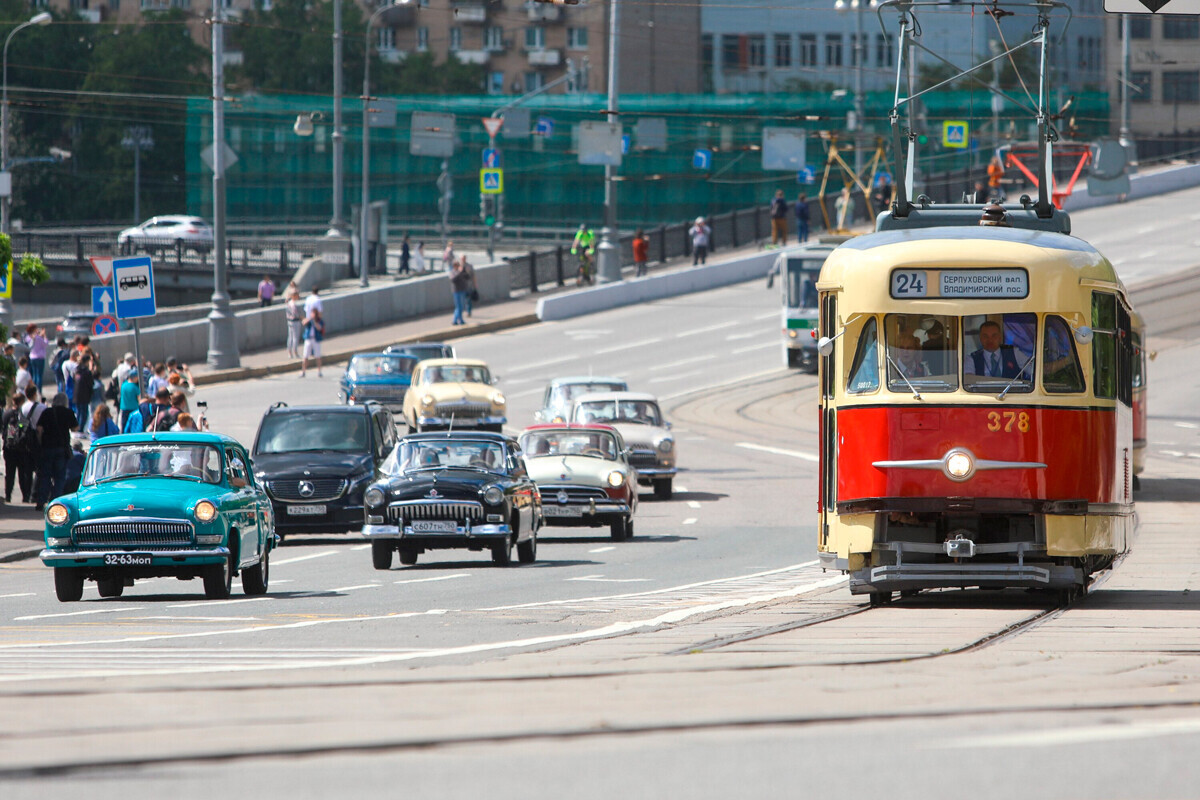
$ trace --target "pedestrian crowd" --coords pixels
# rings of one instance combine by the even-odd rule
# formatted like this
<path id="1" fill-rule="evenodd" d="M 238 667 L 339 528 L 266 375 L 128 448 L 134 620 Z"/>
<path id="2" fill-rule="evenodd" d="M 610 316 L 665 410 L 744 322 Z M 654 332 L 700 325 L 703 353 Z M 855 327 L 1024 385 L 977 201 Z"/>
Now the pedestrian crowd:
<path id="1" fill-rule="evenodd" d="M 172 357 L 161 363 L 146 361 L 139 369 L 135 356 L 130 352 L 107 374 L 87 336 L 77 336 L 70 344 L 61 336 L 47 366 L 55 382 L 54 394 L 43 384 L 48 344 L 43 330 L 30 324 L 21 340 L 28 350 L 17 357 L 18 371 L 13 393 L 5 400 L 0 426 L 3 449 L 5 502 L 12 502 L 14 489 L 19 489 L 22 503 L 34 503 L 39 511 L 54 498 L 78 489 L 86 447 L 107 437 L 123 433 L 207 430 L 207 424 L 201 403 L 201 413 L 193 415 L 188 400 L 194 393 L 194 382 L 189 367 Z"/>

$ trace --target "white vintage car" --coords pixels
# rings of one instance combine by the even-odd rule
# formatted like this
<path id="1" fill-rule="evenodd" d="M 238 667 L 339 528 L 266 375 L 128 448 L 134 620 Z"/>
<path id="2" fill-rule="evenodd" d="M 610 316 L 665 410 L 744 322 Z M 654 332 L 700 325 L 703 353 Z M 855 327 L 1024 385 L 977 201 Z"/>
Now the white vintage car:
<path id="1" fill-rule="evenodd" d="M 620 541 L 633 537 L 633 517 L 638 503 L 637 472 L 628 462 L 628 453 L 622 436 L 615 428 L 605 425 L 550 424 L 533 426 L 521 434 L 520 441 L 529 475 L 537 485 L 542 499 L 543 524 L 552 526 L 583 527 L 609 526 L 612 539 Z"/>
<path id="2" fill-rule="evenodd" d="M 644 485 L 652 485 L 657 499 L 671 499 L 673 478 L 677 471 L 675 442 L 670 430 L 670 423 L 664 421 L 656 397 L 650 394 L 631 392 L 606 392 L 583 395 L 574 400 L 569 421 L 579 424 L 600 424 L 611 425 L 621 433 L 630 452 L 629 463 L 637 472 L 638 481 Z"/>
<path id="3" fill-rule="evenodd" d="M 492 375 L 486 363 L 478 360 L 438 358 L 420 361 L 413 370 L 410 385 L 404 397 L 403 414 L 409 433 L 443 429 L 469 429 L 500 432 L 506 421 L 506 400 L 503 393 L 494 388 L 499 379 Z"/>

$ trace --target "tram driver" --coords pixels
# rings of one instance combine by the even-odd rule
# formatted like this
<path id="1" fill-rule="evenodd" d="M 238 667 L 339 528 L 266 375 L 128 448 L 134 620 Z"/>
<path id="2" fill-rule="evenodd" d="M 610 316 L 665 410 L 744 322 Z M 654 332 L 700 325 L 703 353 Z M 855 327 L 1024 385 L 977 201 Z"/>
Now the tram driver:
<path id="1" fill-rule="evenodd" d="M 986 320 L 979 325 L 978 332 L 980 347 L 974 351 L 965 359 L 964 370 L 966 375 L 984 376 L 1011 379 L 1018 377 L 1026 367 L 1030 357 L 1010 344 L 1005 344 L 1003 329 L 1000 323 L 994 320 Z"/>

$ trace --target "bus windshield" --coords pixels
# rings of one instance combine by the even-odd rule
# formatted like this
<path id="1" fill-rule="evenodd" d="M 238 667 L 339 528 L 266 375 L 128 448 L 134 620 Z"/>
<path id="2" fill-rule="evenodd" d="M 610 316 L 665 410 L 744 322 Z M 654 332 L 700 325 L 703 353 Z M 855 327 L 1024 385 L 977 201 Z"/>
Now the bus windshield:
<path id="1" fill-rule="evenodd" d="M 816 309 L 818 300 L 816 285 L 823 261 L 811 259 L 789 258 L 786 264 L 786 278 L 785 283 L 786 303 L 789 308 Z"/>

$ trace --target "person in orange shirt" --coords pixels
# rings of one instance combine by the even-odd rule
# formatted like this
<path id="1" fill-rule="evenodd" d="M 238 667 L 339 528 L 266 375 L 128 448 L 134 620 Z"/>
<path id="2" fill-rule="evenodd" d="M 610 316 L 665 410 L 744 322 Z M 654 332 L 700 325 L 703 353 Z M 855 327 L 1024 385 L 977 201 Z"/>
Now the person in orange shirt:
<path id="1" fill-rule="evenodd" d="M 1006 199 L 1005 193 L 1001 187 L 1001 180 L 1005 171 L 1000 156 L 996 155 L 991 160 L 987 168 L 989 193 L 990 197 L 998 199 L 1002 202 Z"/>
<path id="2" fill-rule="evenodd" d="M 640 277 L 645 275 L 647 270 L 648 250 L 649 241 L 644 232 L 640 227 L 636 232 L 632 244 L 633 259 L 636 269 L 635 277 Z"/>

